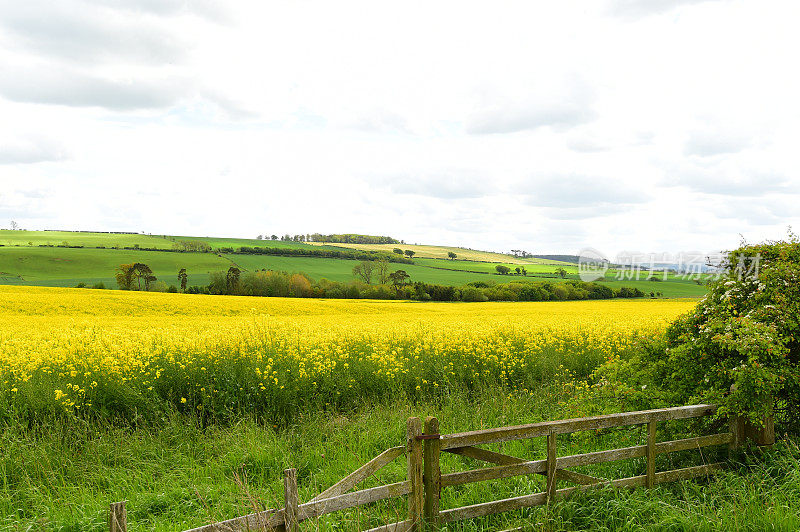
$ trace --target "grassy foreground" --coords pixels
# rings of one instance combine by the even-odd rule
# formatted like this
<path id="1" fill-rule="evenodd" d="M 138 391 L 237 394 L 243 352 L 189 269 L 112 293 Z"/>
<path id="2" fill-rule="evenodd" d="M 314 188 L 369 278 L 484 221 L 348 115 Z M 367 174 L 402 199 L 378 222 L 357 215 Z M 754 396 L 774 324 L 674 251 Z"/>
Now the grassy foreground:
<path id="1" fill-rule="evenodd" d="M 282 504 L 282 469 L 297 467 L 301 498 L 306 501 L 383 450 L 402 443 L 406 418 L 413 415 L 436 415 L 447 432 L 575 416 L 576 409 L 597 410 L 598 400 L 573 402 L 569 387 L 542 388 L 535 394 L 483 394 L 472 398 L 455 394 L 436 403 L 410 405 L 405 401 L 364 405 L 347 414 L 318 414 L 303 416 L 284 430 L 245 419 L 229 427 L 213 426 L 202 429 L 192 417 L 173 416 L 161 426 L 131 430 L 84 424 L 61 425 L 40 431 L 5 425 L 0 433 L 0 530 L 106 531 L 105 514 L 108 502 L 127 499 L 130 530 L 176 531 Z M 652 490 L 597 490 L 546 508 L 528 509 L 450 525 L 447 530 L 492 531 L 520 525 L 532 530 L 796 530 L 800 525 L 800 451 L 795 440 L 786 439 L 767 451 L 748 449 L 736 456 L 725 473 L 709 479 L 660 486 Z M 543 490 L 543 480 L 534 476 L 443 489 L 442 509 Z M 406 503 L 399 499 L 334 514 L 304 525 L 305 530 L 356 530 L 403 518 Z M 561 442 L 559 454 L 639 444 L 645 439 L 642 429 L 633 428 L 599 434 L 580 433 Z M 614 479 L 644 473 L 644 460 L 629 460 L 583 469 L 586 473 Z M 544 458 L 543 440 L 505 444 L 501 452 L 533 459 Z M 362 487 L 403 480 L 405 466 L 401 457 Z M 672 468 L 714 460 L 713 454 L 688 454 L 659 462 L 657 467 Z M 479 467 L 475 461 L 444 455 L 443 470 L 447 472 Z"/>

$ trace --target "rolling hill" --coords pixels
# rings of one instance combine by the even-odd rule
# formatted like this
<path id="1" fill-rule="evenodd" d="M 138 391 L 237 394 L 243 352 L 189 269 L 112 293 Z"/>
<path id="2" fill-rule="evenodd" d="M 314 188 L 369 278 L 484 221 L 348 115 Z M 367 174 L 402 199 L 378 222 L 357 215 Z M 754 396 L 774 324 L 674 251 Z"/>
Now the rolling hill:
<path id="1" fill-rule="evenodd" d="M 267 240 L 116 233 L 101 233 L 58 231 L 20 231 L 0 230 L 0 284 L 59 286 L 93 285 L 101 282 L 108 288 L 116 288 L 115 273 L 120 264 L 142 262 L 149 265 L 158 279 L 168 284 L 177 284 L 177 272 L 182 268 L 187 268 L 190 285 L 207 285 L 211 272 L 227 270 L 230 266 L 238 266 L 244 272 L 264 269 L 303 273 L 316 280 L 324 278 L 345 283 L 354 279 L 352 271 L 358 260 L 308 256 L 286 256 L 279 253 L 322 250 L 366 251 L 391 253 L 394 248 L 415 250 L 413 264 L 392 264 L 392 269 L 404 269 L 414 281 L 455 286 L 478 281 L 489 283 L 544 281 L 561 282 L 579 277 L 576 264 L 543 258 L 521 259 L 510 255 L 443 246 L 376 244 L 324 244 Z M 646 281 L 647 274 L 638 280 L 618 280 L 616 270 L 609 270 L 602 282 L 613 288 L 625 286 L 638 288 L 646 293 L 659 292 L 666 297 L 697 297 L 705 294 L 705 288 L 696 282 L 671 275 L 662 282 Z M 176 242 L 204 242 L 212 251 L 200 252 L 175 251 Z M 242 246 L 275 248 L 275 254 L 250 254 L 237 252 Z M 511 269 L 511 275 L 499 275 L 496 268 L 500 264 Z M 447 259 L 448 252 L 457 253 L 457 260 Z M 528 275 L 515 275 L 517 267 Z"/>

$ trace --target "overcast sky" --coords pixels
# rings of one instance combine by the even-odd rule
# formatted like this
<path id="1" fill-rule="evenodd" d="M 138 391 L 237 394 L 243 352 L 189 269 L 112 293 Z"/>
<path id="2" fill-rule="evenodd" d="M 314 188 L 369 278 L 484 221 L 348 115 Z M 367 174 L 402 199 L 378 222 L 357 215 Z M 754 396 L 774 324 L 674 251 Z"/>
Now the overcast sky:
<path id="1" fill-rule="evenodd" d="M 0 0 L 0 227 L 9 228 L 11 219 L 28 229 L 126 230 L 159 233 L 253 237 L 261 233 L 351 232 L 389 235 L 408 241 L 496 250 L 523 249 L 537 253 L 573 253 L 588 245 L 611 255 L 621 251 L 712 251 L 737 245 L 740 233 L 750 240 L 785 237 L 788 225 L 800 226 L 800 75 L 798 67 L 800 1 L 597 0 L 552 2 L 415 2 L 147 0 Z"/>

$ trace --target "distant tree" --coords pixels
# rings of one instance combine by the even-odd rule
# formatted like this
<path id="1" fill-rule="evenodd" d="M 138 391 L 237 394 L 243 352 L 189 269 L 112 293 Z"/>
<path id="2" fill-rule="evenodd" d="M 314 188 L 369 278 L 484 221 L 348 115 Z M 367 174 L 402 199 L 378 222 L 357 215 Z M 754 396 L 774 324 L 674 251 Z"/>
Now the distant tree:
<path id="1" fill-rule="evenodd" d="M 498 264 L 495 268 L 498 273 L 502 275 L 506 275 L 511 271 L 510 267 L 504 265 Z"/>
<path id="2" fill-rule="evenodd" d="M 411 250 L 405 250 L 404 253 L 408 258 L 412 258 L 415 254 L 415 251 Z"/>
<path id="3" fill-rule="evenodd" d="M 402 255 L 404 254 L 402 249 L 398 248 L 394 248 L 393 251 L 393 253 L 397 254 Z"/>
<path id="4" fill-rule="evenodd" d="M 373 272 L 375 268 L 373 261 L 362 261 L 353 267 L 352 274 L 353 272 L 354 277 L 358 278 L 367 284 L 371 284 L 372 280 Z"/>
<path id="5" fill-rule="evenodd" d="M 142 288 L 142 280 L 144 280 L 144 289 L 148 290 L 151 282 L 155 281 L 156 279 L 150 267 L 143 263 L 134 263 L 133 265 L 134 275 L 137 281 L 137 287 L 140 291 Z"/>
<path id="6" fill-rule="evenodd" d="M 405 270 L 397 270 L 389 274 L 389 279 L 392 283 L 393 287 L 398 291 L 404 286 L 408 284 L 410 277 Z"/>
<path id="7" fill-rule="evenodd" d="M 523 276 L 527 276 L 527 271 L 523 266 L 521 269 L 521 272 Z"/>
<path id="8" fill-rule="evenodd" d="M 558 275 L 563 279 L 564 278 L 565 278 L 568 272 L 563 268 L 559 268 L 554 272 Z"/>
<path id="9" fill-rule="evenodd" d="M 186 268 L 181 268 L 178 274 L 178 279 L 180 282 L 180 287 L 183 293 L 185 293 L 186 292 L 188 277 Z"/>
<path id="10" fill-rule="evenodd" d="M 258 240 L 262 240 L 264 238 L 263 235 L 259 234 L 256 238 Z"/>
<path id="11" fill-rule="evenodd" d="M 226 274 L 226 288 L 228 294 L 234 294 L 238 291 L 240 274 L 241 274 L 241 270 L 235 266 L 231 266 L 228 270 Z"/>
<path id="12" fill-rule="evenodd" d="M 457 254 L 451 251 L 450 250 L 447 254 L 447 255 L 450 260 L 454 260 L 457 256 Z"/>
<path id="13" fill-rule="evenodd" d="M 379 260 L 374 262 L 375 268 L 380 284 L 385 284 L 389 281 L 390 267 L 390 263 L 385 257 Z"/>
<path id="14" fill-rule="evenodd" d="M 274 234 L 272 235 L 271 235 L 270 239 L 274 241 L 278 240 L 278 236 Z"/>
<path id="15" fill-rule="evenodd" d="M 516 267 L 515 270 L 516 274 L 519 275 L 521 274 L 521 269 L 520 267 Z"/>
<path id="16" fill-rule="evenodd" d="M 134 269 L 134 264 L 121 264 L 117 269 L 117 271 L 115 275 L 116 281 L 120 290 L 132 290 L 134 281 L 136 276 Z"/>
<path id="17" fill-rule="evenodd" d="M 17 230 L 19 227 L 18 223 L 16 221 L 12 220 L 11 220 L 10 224 L 11 228 L 11 230 Z"/>

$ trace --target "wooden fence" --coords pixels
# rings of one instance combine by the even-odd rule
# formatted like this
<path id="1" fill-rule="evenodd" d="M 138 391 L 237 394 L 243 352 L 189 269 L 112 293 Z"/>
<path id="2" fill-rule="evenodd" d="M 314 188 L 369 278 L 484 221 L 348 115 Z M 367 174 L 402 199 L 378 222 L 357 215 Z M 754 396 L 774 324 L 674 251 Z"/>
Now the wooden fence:
<path id="1" fill-rule="evenodd" d="M 739 418 L 731 419 L 728 432 L 664 442 L 656 442 L 656 424 L 667 421 L 696 418 L 713 414 L 718 407 L 704 404 L 561 420 L 440 435 L 438 419 L 427 417 L 423 428 L 420 418 L 408 419 L 405 445 L 388 449 L 306 503 L 300 503 L 295 468 L 284 471 L 284 508 L 267 510 L 199 527 L 185 532 L 217 532 L 265 530 L 297 532 L 302 521 L 386 499 L 407 497 L 407 516 L 405 520 L 370 529 L 366 532 L 393 531 L 398 532 L 434 529 L 446 523 L 545 504 L 599 486 L 650 488 L 658 484 L 713 474 L 722 467 L 722 463 L 713 463 L 656 473 L 655 457 L 660 454 L 724 445 L 733 450 L 747 438 L 759 445 L 770 445 L 775 442 L 772 418 L 766 418 L 763 427 L 754 426 Z M 450 509 L 440 509 L 440 495 L 443 488 L 477 482 L 521 476 L 539 474 L 546 477 L 545 491 Z M 647 424 L 647 443 L 643 445 L 558 457 L 556 444 L 559 434 Z M 621 479 L 607 480 L 568 470 L 570 468 L 630 458 L 646 458 L 646 474 Z M 546 438 L 546 459 L 529 460 L 495 452 L 476 446 L 539 437 Z M 407 475 L 404 481 L 351 492 L 358 484 L 404 454 L 407 464 Z M 440 464 L 441 452 L 464 456 L 493 466 L 442 474 Z M 111 532 L 127 532 L 125 502 L 111 504 L 108 526 Z M 558 481 L 570 482 L 577 485 L 559 489 Z"/>

